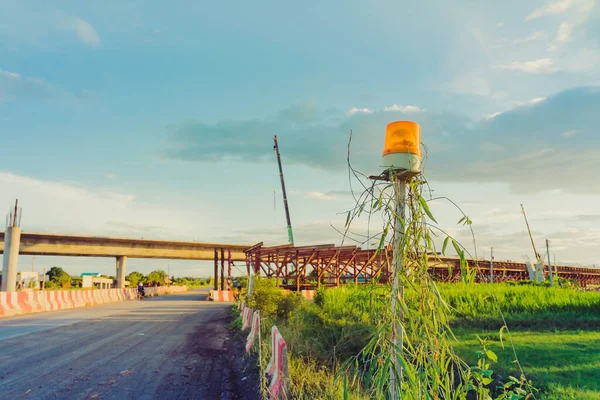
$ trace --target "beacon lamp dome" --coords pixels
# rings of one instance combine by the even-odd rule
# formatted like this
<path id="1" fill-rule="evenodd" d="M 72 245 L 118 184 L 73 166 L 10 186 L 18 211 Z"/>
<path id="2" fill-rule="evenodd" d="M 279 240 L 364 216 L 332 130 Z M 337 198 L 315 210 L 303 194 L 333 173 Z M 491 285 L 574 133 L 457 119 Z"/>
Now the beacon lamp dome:
<path id="1" fill-rule="evenodd" d="M 383 163 L 383 167 L 387 170 L 402 170 L 413 173 L 419 173 L 421 168 L 421 162 L 422 156 L 420 148 L 420 127 L 417 123 L 410 121 L 396 121 L 387 125 L 382 159 Z"/>

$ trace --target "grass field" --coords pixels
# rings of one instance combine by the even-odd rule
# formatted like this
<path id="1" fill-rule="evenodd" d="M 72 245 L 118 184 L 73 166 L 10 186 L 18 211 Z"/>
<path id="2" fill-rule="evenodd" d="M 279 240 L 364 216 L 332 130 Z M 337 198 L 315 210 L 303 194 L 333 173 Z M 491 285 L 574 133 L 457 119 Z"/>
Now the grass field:
<path id="1" fill-rule="evenodd" d="M 537 285 L 485 284 L 440 284 L 438 288 L 449 309 L 450 324 L 458 341 L 454 347 L 459 355 L 470 365 L 477 365 L 477 353 L 482 347 L 478 338 L 487 340 L 486 346 L 498 355 L 498 362 L 492 365 L 495 383 L 508 381 L 509 375 L 519 377 L 520 372 L 515 360 L 515 352 L 525 375 L 539 391 L 535 398 L 544 399 L 600 399 L 600 294 L 596 292 L 584 292 L 569 288 L 551 288 Z M 339 397 L 339 383 L 333 384 L 333 373 L 345 360 L 355 355 L 365 346 L 376 329 L 377 317 L 386 303 L 380 300 L 390 291 L 387 287 L 351 286 L 319 291 L 313 304 L 291 296 L 283 296 L 273 284 L 262 281 L 255 286 L 255 304 L 271 322 L 277 324 L 286 339 L 292 357 L 290 370 L 298 398 L 324 398 Z M 418 293 L 407 290 L 406 295 L 407 302 L 419 301 Z M 499 330 L 505 323 L 509 329 L 502 332 L 503 349 Z"/>
<path id="2" fill-rule="evenodd" d="M 511 332 L 512 341 L 519 361 L 527 378 L 532 380 L 537 389 L 541 389 L 540 398 L 549 399 L 600 399 L 600 331 L 593 330 L 537 331 L 518 330 Z M 498 331 L 485 331 L 473 329 L 456 329 L 455 334 L 460 341 L 456 346 L 457 351 L 470 365 L 477 360 L 472 350 L 478 348 L 479 338 L 491 340 L 488 346 L 498 355 L 498 363 L 494 369 L 501 381 L 509 373 L 518 376 L 518 366 L 514 363 L 515 357 L 507 334 L 503 333 L 504 349 L 501 345 Z"/>

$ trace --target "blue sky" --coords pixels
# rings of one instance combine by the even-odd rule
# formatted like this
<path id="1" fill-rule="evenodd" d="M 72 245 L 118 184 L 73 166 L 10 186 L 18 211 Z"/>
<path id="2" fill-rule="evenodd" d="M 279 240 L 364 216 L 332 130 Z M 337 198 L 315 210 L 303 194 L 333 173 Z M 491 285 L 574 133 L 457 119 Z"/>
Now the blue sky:
<path id="1" fill-rule="evenodd" d="M 457 2 L 327 1 L 292 4 L 271 1 L 237 4 L 222 2 L 148 2 L 0 1 L 0 204 L 10 205 L 17 196 L 24 206 L 24 230 L 217 241 L 284 243 L 286 239 L 278 176 L 272 146 L 272 135 L 279 134 L 296 238 L 302 244 L 340 241 L 332 227 L 345 221 L 339 214 L 351 206 L 345 161 L 349 130 L 353 131 L 352 163 L 366 173 L 377 173 L 386 123 L 406 118 L 422 124 L 422 140 L 430 152 L 426 175 L 437 192 L 457 200 L 473 218 L 480 249 L 495 248 L 496 258 L 522 260 L 532 256 L 518 204 L 525 203 L 539 247 L 549 237 L 558 261 L 585 264 L 600 263 L 599 185 L 600 157 L 600 7 L 596 0 Z M 39 257 L 37 267 L 61 264 L 73 274 L 90 269 L 113 273 L 114 261 Z M 456 214 L 447 205 L 433 205 L 443 225 L 467 240 L 466 233 L 455 226 Z M 209 274 L 204 264 L 172 262 L 174 273 Z M 167 262 L 130 260 L 128 268 L 148 271 Z M 22 257 L 21 268 L 29 268 L 30 258 Z"/>

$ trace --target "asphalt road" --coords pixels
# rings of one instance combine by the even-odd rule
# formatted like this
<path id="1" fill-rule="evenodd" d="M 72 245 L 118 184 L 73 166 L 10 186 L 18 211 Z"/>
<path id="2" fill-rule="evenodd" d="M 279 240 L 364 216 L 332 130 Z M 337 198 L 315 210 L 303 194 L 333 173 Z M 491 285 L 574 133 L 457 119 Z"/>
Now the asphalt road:
<path id="1" fill-rule="evenodd" d="M 94 307 L 0 319 L 0 399 L 233 399 L 254 399 L 255 395 L 244 383 L 246 378 L 239 361 L 241 356 L 226 327 L 229 313 L 229 305 L 205 301 L 206 292 L 193 291 L 187 293 L 146 299 L 142 301 L 129 301 Z"/>

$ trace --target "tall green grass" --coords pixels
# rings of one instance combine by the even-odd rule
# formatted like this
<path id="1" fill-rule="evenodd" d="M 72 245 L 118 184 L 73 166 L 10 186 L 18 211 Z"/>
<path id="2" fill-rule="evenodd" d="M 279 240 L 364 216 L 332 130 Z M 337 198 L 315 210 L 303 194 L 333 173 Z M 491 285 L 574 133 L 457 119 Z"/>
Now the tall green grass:
<path id="1" fill-rule="evenodd" d="M 355 358 L 370 341 L 383 317 L 389 296 L 389 286 L 352 285 L 318 291 L 313 303 L 292 301 L 272 283 L 266 280 L 258 280 L 255 287 L 254 306 L 265 310 L 266 319 L 263 323 L 263 338 L 269 338 L 268 330 L 272 324 L 276 324 L 286 340 L 291 357 L 292 391 L 296 398 L 341 398 L 342 385 L 339 380 L 334 383 L 334 376 L 345 361 Z M 437 285 L 442 298 L 448 306 L 451 325 L 459 332 L 470 332 L 470 336 L 458 335 L 460 352 L 473 363 L 476 358 L 475 353 L 481 348 L 471 334 L 477 330 L 492 329 L 498 330 L 504 323 L 503 316 L 510 330 L 525 328 L 550 331 L 567 328 L 582 329 L 592 329 L 600 326 L 600 294 L 593 292 L 584 292 L 569 288 L 553 288 L 535 285 L 501 284 L 475 284 L 454 283 Z M 352 397 L 359 398 L 365 385 L 359 375 L 351 382 Z M 407 289 L 404 294 L 408 304 L 423 301 L 416 290 Z M 504 379 L 508 372 L 515 373 L 503 363 Z M 563 379 L 562 384 L 568 388 L 567 381 Z M 505 344 L 509 343 L 505 333 Z M 414 335 L 418 340 L 418 331 Z"/>
<path id="2" fill-rule="evenodd" d="M 504 324 L 503 316 L 510 327 L 535 327 L 551 329 L 570 328 L 585 328 L 600 327 L 600 294 L 596 292 L 578 290 L 570 288 L 549 287 L 540 285 L 442 283 L 437 285 L 440 293 L 449 308 L 452 326 L 476 326 L 484 328 L 499 328 Z M 318 291 L 315 303 L 320 304 L 320 312 L 331 318 L 370 321 L 377 318 L 384 303 L 375 301 L 376 298 L 386 296 L 389 291 L 388 287 L 363 285 L 361 286 L 349 286 Z M 409 288 L 404 292 L 408 303 L 412 303 L 420 301 L 418 292 Z"/>
<path id="3" fill-rule="evenodd" d="M 521 327 L 547 329 L 586 328 L 600 328 L 600 295 L 596 292 L 586 292 L 568 288 L 551 287 L 536 285 L 492 284 L 470 284 L 457 283 L 439 285 L 440 291 L 451 310 L 454 326 L 474 326 L 483 328 L 498 329 L 503 325 L 502 314 L 510 328 Z"/>

